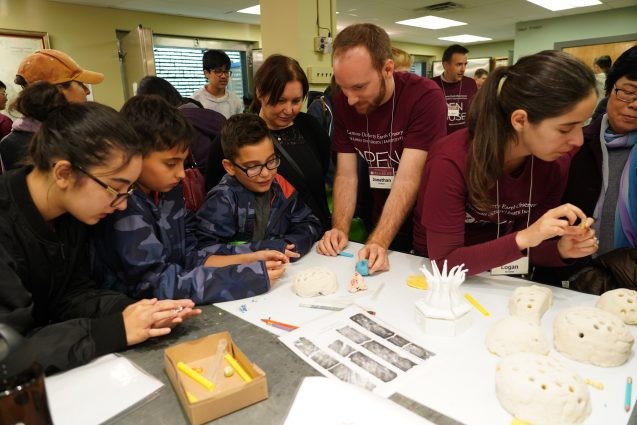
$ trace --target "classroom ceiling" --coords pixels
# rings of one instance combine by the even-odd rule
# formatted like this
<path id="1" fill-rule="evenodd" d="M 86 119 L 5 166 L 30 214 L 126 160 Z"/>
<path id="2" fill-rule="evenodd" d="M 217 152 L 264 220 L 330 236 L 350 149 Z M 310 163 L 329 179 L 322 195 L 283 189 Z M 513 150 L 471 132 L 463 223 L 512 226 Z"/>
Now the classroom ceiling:
<path id="1" fill-rule="evenodd" d="M 603 4 L 599 5 L 554 12 L 548 10 L 524 0 L 456 0 L 449 2 L 442 0 L 336 0 L 338 29 L 353 23 L 372 22 L 384 28 L 390 35 L 392 39 L 397 41 L 431 45 L 448 45 L 452 42 L 437 39 L 441 37 L 468 34 L 492 38 L 492 42 L 513 40 L 515 35 L 515 24 L 518 22 L 597 12 L 637 5 L 637 0 L 601 0 Z M 158 13 L 259 25 L 259 16 L 236 13 L 237 10 L 258 4 L 258 0 L 51 0 L 60 2 Z M 430 30 L 396 24 L 397 21 L 431 15 L 464 22 L 468 25 L 436 30 Z M 451 9 L 436 11 L 430 11 L 425 8 L 442 3 L 451 3 Z M 328 35 L 323 31 L 319 35 Z"/>

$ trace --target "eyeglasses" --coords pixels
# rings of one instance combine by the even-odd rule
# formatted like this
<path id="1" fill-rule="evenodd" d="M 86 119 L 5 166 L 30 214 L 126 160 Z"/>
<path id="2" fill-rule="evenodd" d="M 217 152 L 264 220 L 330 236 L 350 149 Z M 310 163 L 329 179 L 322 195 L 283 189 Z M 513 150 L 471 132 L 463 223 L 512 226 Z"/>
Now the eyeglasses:
<path id="1" fill-rule="evenodd" d="M 229 70 L 217 69 L 213 69 L 212 72 L 213 73 L 217 76 L 220 76 L 224 74 L 228 76 L 229 77 L 231 77 L 233 73 Z"/>
<path id="2" fill-rule="evenodd" d="M 243 171 L 249 178 L 253 178 L 261 174 L 264 168 L 269 170 L 273 170 L 279 167 L 281 161 L 280 157 L 276 156 L 264 163 L 265 164 L 260 164 L 252 166 L 245 168 L 237 164 L 233 161 L 231 161 L 233 165 Z"/>
<path id="3" fill-rule="evenodd" d="M 92 174 L 85 170 L 81 167 L 77 166 L 72 166 L 76 169 L 90 178 L 102 187 L 108 192 L 113 195 L 115 195 L 115 199 L 111 202 L 110 207 L 116 207 L 124 202 L 127 198 L 131 196 L 134 190 L 132 186 L 129 188 L 127 192 L 121 193 Z"/>
<path id="4" fill-rule="evenodd" d="M 630 103 L 631 103 L 637 100 L 637 93 L 618 88 L 615 85 L 614 91 L 617 99 L 623 102 Z"/>

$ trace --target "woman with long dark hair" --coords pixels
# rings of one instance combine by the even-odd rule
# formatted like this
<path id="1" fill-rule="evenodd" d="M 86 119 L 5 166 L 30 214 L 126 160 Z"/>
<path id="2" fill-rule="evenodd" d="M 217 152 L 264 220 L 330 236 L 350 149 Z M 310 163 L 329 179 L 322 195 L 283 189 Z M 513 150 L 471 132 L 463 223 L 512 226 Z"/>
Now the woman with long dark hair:
<path id="1" fill-rule="evenodd" d="M 572 151 L 583 144 L 582 128 L 596 104 L 595 79 L 593 73 L 578 60 L 567 54 L 554 51 L 545 51 L 519 59 L 514 66 L 496 68 L 474 99 L 470 112 L 468 130 L 461 130 L 438 141 L 429 153 L 417 204 L 414 227 L 414 244 L 418 253 L 439 261 L 445 259 L 453 265 L 464 263 L 471 275 L 490 269 L 504 273 L 529 274 L 529 264 L 559 266 L 566 265 L 570 259 L 583 257 L 594 253 L 598 246 L 591 220 L 578 207 L 570 204 L 559 205 L 566 181 Z"/>

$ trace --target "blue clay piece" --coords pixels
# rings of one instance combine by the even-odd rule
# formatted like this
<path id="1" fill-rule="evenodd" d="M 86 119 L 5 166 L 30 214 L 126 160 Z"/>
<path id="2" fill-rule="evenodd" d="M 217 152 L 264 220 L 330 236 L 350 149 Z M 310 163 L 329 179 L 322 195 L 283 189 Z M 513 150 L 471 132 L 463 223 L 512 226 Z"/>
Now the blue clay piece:
<path id="1" fill-rule="evenodd" d="M 367 276 L 369 275 L 368 264 L 368 259 L 364 259 L 356 263 L 355 270 L 357 272 L 362 276 Z"/>

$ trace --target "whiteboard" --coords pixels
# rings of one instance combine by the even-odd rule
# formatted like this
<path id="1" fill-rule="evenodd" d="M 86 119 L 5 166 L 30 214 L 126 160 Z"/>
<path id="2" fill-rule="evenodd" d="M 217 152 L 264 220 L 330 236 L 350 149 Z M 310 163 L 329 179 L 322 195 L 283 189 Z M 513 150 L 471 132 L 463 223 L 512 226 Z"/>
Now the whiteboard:
<path id="1" fill-rule="evenodd" d="M 2 52 L 2 58 L 0 61 L 0 79 L 7 87 L 7 93 L 8 97 L 7 108 L 15 99 L 21 88 L 13 82 L 19 65 L 23 58 L 36 50 L 44 48 L 49 48 L 49 41 L 47 33 L 25 31 L 19 31 L 0 29 L 0 52 Z M 9 115 L 7 110 L 2 112 Z"/>

